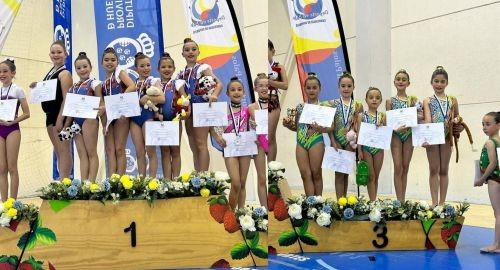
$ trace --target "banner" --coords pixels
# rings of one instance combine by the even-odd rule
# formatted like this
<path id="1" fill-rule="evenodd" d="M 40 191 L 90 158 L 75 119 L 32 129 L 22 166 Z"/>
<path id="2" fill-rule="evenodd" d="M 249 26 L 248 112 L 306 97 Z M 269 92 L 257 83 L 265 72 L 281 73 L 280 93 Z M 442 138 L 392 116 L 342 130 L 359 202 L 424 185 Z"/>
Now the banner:
<path id="1" fill-rule="evenodd" d="M 246 95 L 242 105 L 247 105 L 254 102 L 253 84 L 243 42 L 235 12 L 230 0 L 184 0 L 184 7 L 191 37 L 198 44 L 200 52 L 198 59 L 199 62 L 208 64 L 212 67 L 214 74 L 220 79 L 224 89 L 232 76 L 236 76 L 242 81 Z M 223 89 L 219 97 L 219 101 L 227 101 L 229 100 Z"/>
<path id="2" fill-rule="evenodd" d="M 330 100 L 339 97 L 338 86 L 338 79 L 344 70 L 350 70 L 345 39 L 342 27 L 338 6 L 335 0 L 319 0 L 315 1 L 299 0 L 287 0 L 290 20 L 292 31 L 292 38 L 299 77 L 301 83 L 303 98 L 306 98 L 302 82 L 304 82 L 309 72 L 315 72 L 321 81 L 323 91 L 320 92 L 319 100 Z M 331 75 L 336 73 L 336 77 Z"/>
<path id="3" fill-rule="evenodd" d="M 102 63 L 102 52 L 108 47 L 113 47 L 118 55 L 119 68 L 131 69 L 134 70 L 134 60 L 137 52 L 141 52 L 150 58 L 153 66 L 157 63 L 163 51 L 163 41 L 161 15 L 160 0 L 147 0 L 135 1 L 113 0 L 94 0 L 94 10 L 97 40 L 97 47 L 99 58 L 99 63 Z M 100 66 L 99 73 L 100 80 L 104 80 L 105 76 L 104 70 Z M 152 68 L 153 76 L 160 77 L 156 68 Z M 133 78 L 137 76 L 136 71 L 129 71 Z"/>
<path id="4" fill-rule="evenodd" d="M 98 58 L 100 64 L 102 61 L 102 52 L 108 47 L 113 47 L 118 55 L 119 68 L 127 69 L 130 76 L 134 82 L 138 79 L 138 75 L 135 71 L 134 62 L 136 53 L 140 51 L 151 59 L 152 69 L 152 76 L 159 77 L 156 66 L 160 57 L 163 52 L 163 32 L 162 28 L 160 0 L 147 0 L 135 1 L 113 0 L 94 0 L 94 11 L 96 27 Z M 125 149 L 127 161 L 126 173 L 134 175 L 138 174 L 135 148 L 130 135 L 129 135 Z M 99 65 L 99 76 L 100 80 L 105 80 L 106 76 L 104 71 L 101 65 Z M 158 177 L 162 177 L 162 173 L 161 166 L 158 166 Z M 157 149 L 159 164 L 161 164 L 161 157 Z M 147 168 L 149 168 L 149 163 L 146 156 Z"/>
<path id="5" fill-rule="evenodd" d="M 60 40 L 64 42 L 68 55 L 65 63 L 67 70 L 71 73 L 73 64 L 72 61 L 72 53 L 71 46 L 72 42 L 71 37 L 71 0 L 53 0 L 53 25 L 54 29 L 53 38 L 54 41 Z M 57 166 L 57 157 L 55 153 L 53 153 L 53 179 L 59 179 L 60 177 L 59 172 Z M 71 149 L 73 160 L 74 162 L 74 150 L 73 143 L 71 143 Z M 74 174 L 74 169 L 73 165 L 70 174 L 70 178 L 73 178 Z"/>
<path id="6" fill-rule="evenodd" d="M 0 50 L 2 50 L 4 44 L 13 23 L 14 19 L 18 12 L 22 2 L 22 0 L 5 0 L 0 3 Z"/>

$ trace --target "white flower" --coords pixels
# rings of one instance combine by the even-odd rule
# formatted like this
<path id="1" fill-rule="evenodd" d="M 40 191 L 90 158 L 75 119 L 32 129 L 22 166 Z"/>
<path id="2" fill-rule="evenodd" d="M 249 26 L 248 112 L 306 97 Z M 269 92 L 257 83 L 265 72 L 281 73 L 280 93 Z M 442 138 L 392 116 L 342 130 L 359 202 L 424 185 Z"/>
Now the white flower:
<path id="1" fill-rule="evenodd" d="M 436 206 L 433 210 L 434 213 L 436 213 L 436 215 L 441 215 L 442 211 L 443 211 L 443 207 L 438 205 L 439 206 Z"/>
<path id="2" fill-rule="evenodd" d="M 173 182 L 172 185 L 174 190 L 181 190 L 183 188 L 183 184 L 179 182 Z"/>
<path id="3" fill-rule="evenodd" d="M 309 210 L 308 208 L 307 216 L 310 218 L 314 218 L 316 216 L 317 212 L 318 212 L 316 208 L 310 208 Z"/>
<path id="4" fill-rule="evenodd" d="M 302 219 L 302 209 L 300 205 L 294 203 L 289 206 L 288 211 L 289 216 L 295 219 Z"/>
<path id="5" fill-rule="evenodd" d="M 331 215 L 324 212 L 321 212 L 316 220 L 317 224 L 321 226 L 327 226 L 331 224 Z"/>
<path id="6" fill-rule="evenodd" d="M 375 207 L 369 214 L 369 218 L 371 222 L 372 221 L 379 223 L 377 222 L 380 222 L 381 218 L 381 213 L 379 209 Z"/>
<path id="7" fill-rule="evenodd" d="M 2 214 L 0 217 L 0 224 L 2 227 L 6 227 L 10 226 L 10 224 L 11 218 L 6 215 L 7 214 Z"/>
<path id="8" fill-rule="evenodd" d="M 315 196 L 315 201 L 318 203 L 324 203 L 325 200 L 324 199 L 322 196 Z"/>
<path id="9" fill-rule="evenodd" d="M 284 167 L 282 163 L 277 161 L 272 161 L 268 163 L 268 169 L 274 171 L 282 170 Z"/>
<path id="10" fill-rule="evenodd" d="M 420 207 L 426 210 L 429 210 L 430 207 L 427 201 L 422 200 L 422 201 L 419 202 Z"/>
<path id="11" fill-rule="evenodd" d="M 183 185 L 185 189 L 188 189 L 190 185 L 190 182 L 183 182 Z"/>
<path id="12" fill-rule="evenodd" d="M 255 231 L 255 222 L 251 216 L 247 215 L 243 215 L 239 217 L 241 228 L 242 226 L 243 231 Z"/>
<path id="13" fill-rule="evenodd" d="M 258 227 L 263 230 L 266 231 L 267 231 L 268 221 L 267 219 L 263 219 L 264 220 L 260 220 L 258 223 Z"/>
<path id="14" fill-rule="evenodd" d="M 445 216 L 444 212 L 443 214 L 442 212 L 440 215 L 440 218 L 444 218 Z"/>
<path id="15" fill-rule="evenodd" d="M 220 171 L 216 171 L 218 172 L 215 172 L 214 177 L 216 180 L 221 181 L 226 181 L 230 179 L 229 175 L 228 174 L 228 173 Z"/>
<path id="16" fill-rule="evenodd" d="M 407 215 L 406 214 L 402 214 L 402 219 L 406 219 L 407 217 Z"/>

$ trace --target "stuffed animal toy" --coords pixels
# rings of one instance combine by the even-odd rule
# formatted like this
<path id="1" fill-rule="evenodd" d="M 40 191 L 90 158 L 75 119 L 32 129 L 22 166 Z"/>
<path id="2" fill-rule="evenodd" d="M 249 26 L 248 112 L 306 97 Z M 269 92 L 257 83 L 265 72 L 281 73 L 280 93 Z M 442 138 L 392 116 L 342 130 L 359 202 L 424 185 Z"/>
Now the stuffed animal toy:
<path id="1" fill-rule="evenodd" d="M 73 122 L 73 124 L 69 127 L 71 132 L 73 133 L 73 136 L 82 132 L 80 131 L 82 130 L 79 124 L 75 122 Z"/>
<path id="2" fill-rule="evenodd" d="M 189 108 L 190 104 L 190 100 L 191 96 L 189 95 L 186 96 L 182 95 L 177 97 L 174 97 L 173 109 L 176 114 L 176 117 L 172 120 L 175 121 L 180 121 L 180 118 L 186 116 L 186 112 Z"/>
<path id="3" fill-rule="evenodd" d="M 346 137 L 349 142 L 349 143 L 353 149 L 356 149 L 357 145 L 356 141 L 357 137 L 357 135 L 355 131 L 351 129 L 346 133 Z"/>
<path id="4" fill-rule="evenodd" d="M 214 90 L 216 85 L 216 83 L 215 79 L 211 76 L 207 75 L 202 77 L 198 80 L 198 86 L 195 90 L 195 94 L 201 96 L 206 101 L 208 101 Z"/>
<path id="5" fill-rule="evenodd" d="M 297 113 L 295 108 L 288 108 L 286 117 L 283 118 L 282 122 L 284 127 L 285 127 L 292 131 L 297 131 L 296 118 Z"/>
<path id="6" fill-rule="evenodd" d="M 73 136 L 73 134 L 70 128 L 71 127 L 65 127 L 58 135 L 58 136 L 61 141 L 70 140 Z"/>
<path id="7" fill-rule="evenodd" d="M 155 86 L 152 86 L 146 90 L 146 95 L 151 96 L 159 96 L 162 92 L 162 90 Z M 158 112 L 159 108 L 150 100 L 148 100 L 144 105 L 144 109 L 148 109 L 151 111 Z"/>

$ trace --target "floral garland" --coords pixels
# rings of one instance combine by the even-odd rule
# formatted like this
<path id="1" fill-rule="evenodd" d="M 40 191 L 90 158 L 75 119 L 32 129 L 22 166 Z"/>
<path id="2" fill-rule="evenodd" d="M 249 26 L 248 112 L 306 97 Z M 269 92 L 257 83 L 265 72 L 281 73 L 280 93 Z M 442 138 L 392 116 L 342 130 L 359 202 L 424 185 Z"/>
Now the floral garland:
<path id="1" fill-rule="evenodd" d="M 146 200 L 150 203 L 157 199 L 164 199 L 178 197 L 185 197 L 198 196 L 207 197 L 211 195 L 218 195 L 223 194 L 228 187 L 230 180 L 229 175 L 224 172 L 200 172 L 194 171 L 190 173 L 185 173 L 171 180 L 137 176 L 121 175 L 114 174 L 109 178 L 96 183 L 74 179 L 64 178 L 62 181 L 52 182 L 47 186 L 39 190 L 42 193 L 40 197 L 46 200 L 98 200 L 104 202 L 110 200 L 114 203 L 118 203 L 121 200 Z"/>
<path id="2" fill-rule="evenodd" d="M 265 207 L 260 206 L 258 207 L 245 206 L 244 208 L 240 208 L 236 210 L 235 215 L 242 229 L 246 234 L 249 232 L 251 233 L 256 231 L 267 232 L 268 224 L 268 215 Z M 253 238 L 248 236 L 247 236 L 247 238 Z"/>
<path id="3" fill-rule="evenodd" d="M 0 225 L 3 227 L 9 227 L 13 221 L 19 222 L 24 219 L 30 222 L 35 220 L 38 216 L 39 208 L 33 204 L 23 204 L 21 201 L 10 198 L 4 202 L 0 204 Z"/>

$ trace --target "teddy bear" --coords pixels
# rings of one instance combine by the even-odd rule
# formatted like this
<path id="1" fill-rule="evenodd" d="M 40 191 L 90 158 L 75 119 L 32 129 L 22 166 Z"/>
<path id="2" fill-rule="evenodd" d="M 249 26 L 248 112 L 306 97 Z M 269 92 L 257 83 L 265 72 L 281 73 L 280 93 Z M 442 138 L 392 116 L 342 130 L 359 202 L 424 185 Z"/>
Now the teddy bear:
<path id="1" fill-rule="evenodd" d="M 159 96 L 162 92 L 163 91 L 159 88 L 155 86 L 150 86 L 146 91 L 146 95 L 151 96 Z M 148 109 L 151 111 L 158 112 L 159 108 L 150 100 L 148 100 L 144 105 L 144 109 Z"/>
<path id="2" fill-rule="evenodd" d="M 357 139 L 357 135 L 355 131 L 351 129 L 346 133 L 346 137 L 349 143 L 354 150 L 357 146 L 356 139 Z"/>

